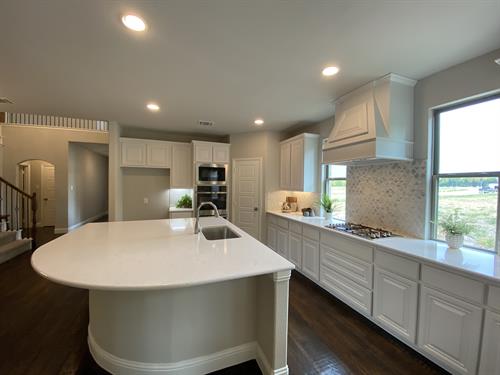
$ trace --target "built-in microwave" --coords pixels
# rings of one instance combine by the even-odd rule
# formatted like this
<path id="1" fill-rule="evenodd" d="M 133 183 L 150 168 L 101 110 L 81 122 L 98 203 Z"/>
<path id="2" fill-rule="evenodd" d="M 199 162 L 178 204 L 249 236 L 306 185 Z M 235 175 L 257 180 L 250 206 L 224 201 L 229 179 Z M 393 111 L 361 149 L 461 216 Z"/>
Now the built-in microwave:
<path id="1" fill-rule="evenodd" d="M 202 164 L 196 164 L 196 185 L 226 185 L 227 175 L 228 164 Z"/>

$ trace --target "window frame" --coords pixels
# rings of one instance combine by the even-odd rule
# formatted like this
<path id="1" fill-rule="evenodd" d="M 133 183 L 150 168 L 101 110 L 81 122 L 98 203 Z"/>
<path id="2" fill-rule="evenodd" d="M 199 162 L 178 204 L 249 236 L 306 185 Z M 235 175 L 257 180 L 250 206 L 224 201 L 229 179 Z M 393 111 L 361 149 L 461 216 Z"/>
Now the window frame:
<path id="1" fill-rule="evenodd" d="M 323 182 L 323 194 L 327 194 L 331 197 L 329 186 L 329 182 L 332 181 L 345 181 L 346 185 L 346 196 L 347 194 L 347 176 L 342 178 L 338 177 L 330 177 L 329 168 L 333 167 L 335 165 L 328 164 L 324 164 L 323 173 L 324 177 Z M 344 214 L 345 219 L 334 217 L 332 217 L 338 220 L 346 221 L 347 215 L 347 204 L 346 207 Z"/>
<path id="2" fill-rule="evenodd" d="M 497 177 L 500 186 L 500 170 L 492 172 L 474 172 L 452 173 L 439 173 L 439 155 L 440 127 L 440 114 L 448 111 L 486 102 L 491 100 L 500 99 L 500 93 L 483 97 L 478 99 L 474 99 L 436 109 L 433 112 L 433 120 L 432 165 L 431 198 L 430 233 L 432 240 L 445 242 L 437 238 L 437 234 L 439 225 L 437 224 L 439 199 L 438 194 L 438 182 L 440 178 L 478 178 Z M 466 247 L 490 253 L 500 254 L 500 188 L 497 194 L 497 213 L 495 241 L 495 248 L 490 250 L 483 248 L 466 245 Z"/>

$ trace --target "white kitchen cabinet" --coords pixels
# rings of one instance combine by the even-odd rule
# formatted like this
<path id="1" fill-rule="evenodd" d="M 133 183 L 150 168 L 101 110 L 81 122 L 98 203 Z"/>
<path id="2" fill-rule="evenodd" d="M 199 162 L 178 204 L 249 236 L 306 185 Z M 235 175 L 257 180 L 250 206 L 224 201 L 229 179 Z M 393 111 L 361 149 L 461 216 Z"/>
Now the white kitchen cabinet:
<path id="1" fill-rule="evenodd" d="M 287 190 L 309 192 L 316 192 L 318 188 L 317 184 L 319 165 L 318 157 L 319 135 L 315 134 L 304 133 L 300 135 L 281 142 L 280 147 L 280 189 Z"/>
<path id="2" fill-rule="evenodd" d="M 467 375 L 476 373 L 478 360 L 482 319 L 482 308 L 424 286 L 421 289 L 418 345 L 425 354 L 453 373 Z"/>
<path id="3" fill-rule="evenodd" d="M 302 238 L 302 272 L 307 276 L 313 280 L 319 281 L 319 277 L 320 249 L 319 242 L 315 241 L 306 238 Z"/>
<path id="4" fill-rule="evenodd" d="M 172 156 L 170 176 L 170 188 L 193 188 L 192 173 L 193 173 L 192 160 L 192 149 L 191 144 L 185 143 L 172 143 Z"/>
<path id="5" fill-rule="evenodd" d="M 230 145 L 228 144 L 213 144 L 212 151 L 212 159 L 213 163 L 222 164 L 226 164 L 230 162 Z"/>
<path id="6" fill-rule="evenodd" d="M 500 374 L 500 314 L 487 310 L 485 316 L 484 329 L 483 334 L 481 356 L 480 361 L 479 374 L 483 375 Z"/>
<path id="7" fill-rule="evenodd" d="M 394 334 L 412 343 L 415 343 L 416 333 L 418 286 L 417 282 L 410 280 L 383 269 L 375 267 L 374 287 L 373 316 L 376 321 L 385 328 Z"/>
<path id="8" fill-rule="evenodd" d="M 286 190 L 290 190 L 291 184 L 291 152 L 290 154 L 291 147 L 290 143 L 285 143 L 280 146 L 280 188 Z"/>
<path id="9" fill-rule="evenodd" d="M 270 224 L 268 225 L 267 234 L 267 244 L 272 250 L 277 251 L 277 229 L 275 225 Z"/>
<path id="10" fill-rule="evenodd" d="M 278 228 L 277 233 L 277 242 L 276 249 L 277 253 L 278 253 L 285 258 L 289 259 L 288 250 L 288 230 L 285 230 L 281 228 Z"/>
<path id="11" fill-rule="evenodd" d="M 194 161 L 197 163 L 205 163 L 228 164 L 230 161 L 230 146 L 229 144 L 209 142 L 199 141 L 193 141 L 194 157 Z"/>
<path id="12" fill-rule="evenodd" d="M 146 166 L 147 156 L 147 145 L 145 141 L 141 140 L 132 139 L 128 140 L 123 138 L 121 141 L 121 166 L 128 167 L 142 167 Z"/>
<path id="13" fill-rule="evenodd" d="M 290 232 L 289 237 L 289 260 L 295 265 L 297 269 L 301 269 L 302 259 L 302 236 L 299 234 L 294 233 Z"/>
<path id="14" fill-rule="evenodd" d="M 161 168 L 171 168 L 171 155 L 172 151 L 171 144 L 167 142 L 148 142 L 146 146 L 147 152 L 147 166 Z"/>

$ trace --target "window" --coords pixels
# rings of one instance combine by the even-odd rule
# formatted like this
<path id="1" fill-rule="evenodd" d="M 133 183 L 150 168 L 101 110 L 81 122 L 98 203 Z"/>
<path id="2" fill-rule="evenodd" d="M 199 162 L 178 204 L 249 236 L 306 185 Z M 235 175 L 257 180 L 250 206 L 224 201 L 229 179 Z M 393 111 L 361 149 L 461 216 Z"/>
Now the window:
<path id="1" fill-rule="evenodd" d="M 498 251 L 499 245 L 499 196 L 500 162 L 500 97 L 496 96 L 440 110 L 435 113 L 434 162 L 433 177 L 433 204 L 432 231 L 434 239 L 443 240 L 444 234 L 439 225 L 441 220 L 457 210 L 471 227 L 471 232 L 465 236 L 465 245 L 485 250 Z"/>
<path id="2" fill-rule="evenodd" d="M 325 180 L 324 193 L 330 196 L 334 201 L 333 217 L 340 219 L 345 220 L 346 214 L 346 166 L 336 165 L 325 165 Z"/>

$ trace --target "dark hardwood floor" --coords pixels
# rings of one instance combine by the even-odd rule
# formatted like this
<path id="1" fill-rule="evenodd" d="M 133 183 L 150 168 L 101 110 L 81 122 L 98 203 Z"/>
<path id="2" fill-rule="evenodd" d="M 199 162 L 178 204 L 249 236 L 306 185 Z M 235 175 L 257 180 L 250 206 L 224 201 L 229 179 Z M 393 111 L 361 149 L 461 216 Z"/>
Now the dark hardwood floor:
<path id="1" fill-rule="evenodd" d="M 0 265 L 0 374 L 90 374 L 94 375 L 107 374 L 93 360 L 87 348 L 88 300 L 87 291 L 58 285 L 50 282 L 37 275 L 30 266 L 29 252 Z M 365 375 L 418 374 L 448 374 L 411 350 L 302 276 L 294 272 L 290 284 L 290 300 L 288 362 L 291 374 L 361 374 Z M 254 360 L 244 364 L 213 373 L 219 375 L 240 375 L 261 374 Z M 50 229 L 44 228 L 39 231 L 39 245 L 55 238 Z"/>

